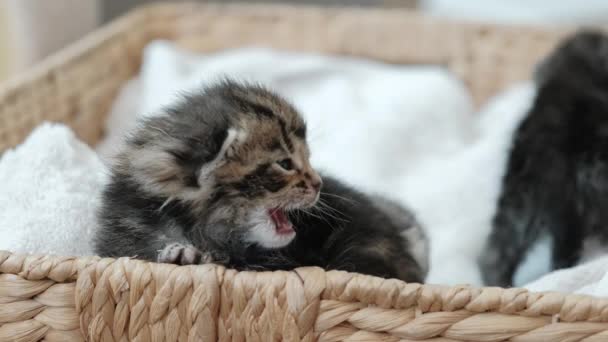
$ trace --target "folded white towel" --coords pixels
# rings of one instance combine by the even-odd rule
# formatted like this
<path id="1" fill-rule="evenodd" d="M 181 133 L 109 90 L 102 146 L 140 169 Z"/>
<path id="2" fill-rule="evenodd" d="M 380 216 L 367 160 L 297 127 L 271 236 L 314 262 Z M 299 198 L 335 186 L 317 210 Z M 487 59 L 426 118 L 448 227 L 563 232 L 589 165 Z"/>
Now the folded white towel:
<path id="1" fill-rule="evenodd" d="M 0 250 L 28 253 L 67 255 L 94 255 L 91 241 L 96 225 L 95 214 L 99 207 L 100 195 L 107 177 L 106 169 L 94 151 L 76 138 L 70 129 L 62 125 L 46 123 L 35 129 L 23 144 L 12 150 L 6 151 L 0 161 Z"/>

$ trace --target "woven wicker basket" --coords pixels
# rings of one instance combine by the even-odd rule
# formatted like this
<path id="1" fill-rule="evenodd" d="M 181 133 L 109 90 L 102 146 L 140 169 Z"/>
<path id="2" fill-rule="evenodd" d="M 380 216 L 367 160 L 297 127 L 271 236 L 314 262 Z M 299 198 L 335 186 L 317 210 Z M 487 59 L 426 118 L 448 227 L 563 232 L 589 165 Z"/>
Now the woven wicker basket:
<path id="1" fill-rule="evenodd" d="M 360 341 L 608 341 L 608 300 L 576 295 L 530 293 L 522 289 L 451 287 L 413 284 L 336 271 L 325 272 L 317 268 L 304 268 L 289 272 L 256 273 L 238 272 L 211 265 L 177 267 L 134 260 L 18 255 L 0 251 L 0 341 L 136 340 L 141 341 L 281 340 Z M 532 65 L 552 48 L 564 32 L 465 24 L 430 19 L 408 11 L 206 5 L 156 5 L 137 10 L 51 58 L 0 90 L 0 152 L 17 144 L 43 119 L 68 123 L 84 141 L 93 144 L 100 138 L 106 113 L 120 85 L 138 72 L 142 49 L 151 39 L 166 38 L 195 51 L 212 51 L 247 44 L 265 45 L 283 49 L 363 56 L 393 63 L 425 63 L 445 65 L 465 81 L 479 103 L 513 81 L 528 78 Z"/>

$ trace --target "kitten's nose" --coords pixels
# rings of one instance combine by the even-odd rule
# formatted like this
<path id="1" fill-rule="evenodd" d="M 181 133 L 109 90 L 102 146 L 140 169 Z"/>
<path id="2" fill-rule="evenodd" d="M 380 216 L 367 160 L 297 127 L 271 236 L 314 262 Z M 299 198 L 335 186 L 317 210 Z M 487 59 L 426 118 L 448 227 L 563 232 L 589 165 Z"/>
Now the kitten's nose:
<path id="1" fill-rule="evenodd" d="M 321 188 L 323 183 L 321 178 L 318 174 L 314 173 L 315 174 L 310 175 L 310 185 L 314 190 L 318 192 Z"/>

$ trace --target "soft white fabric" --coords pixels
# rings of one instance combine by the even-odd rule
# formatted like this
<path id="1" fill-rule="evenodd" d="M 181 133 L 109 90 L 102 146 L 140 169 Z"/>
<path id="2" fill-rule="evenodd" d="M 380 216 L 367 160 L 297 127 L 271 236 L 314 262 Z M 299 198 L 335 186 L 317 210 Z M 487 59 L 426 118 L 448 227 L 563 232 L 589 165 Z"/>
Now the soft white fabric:
<path id="1" fill-rule="evenodd" d="M 475 140 L 449 156 L 431 155 L 415 170 L 410 174 L 404 174 L 401 185 L 395 188 L 399 192 L 398 196 L 410 205 L 427 226 L 431 242 L 431 269 L 427 281 L 432 283 L 451 284 L 467 283 L 477 285 L 482 284 L 477 261 L 491 228 L 491 222 L 499 192 L 513 132 L 529 107 L 530 101 L 534 94 L 534 89 L 529 83 L 517 86 L 494 99 L 476 115 L 476 121 L 472 124 L 475 134 Z"/>
<path id="2" fill-rule="evenodd" d="M 525 286 L 528 289 L 532 291 L 549 291 L 570 292 L 604 297 L 608 297 L 608 256 L 602 256 L 597 259 L 572 268 L 552 272 Z"/>
<path id="3" fill-rule="evenodd" d="M 70 129 L 62 125 L 46 123 L 35 129 L 23 144 L 12 150 L 7 151 L 0 160 L 0 177 L 2 189 L 0 193 L 0 249 L 26 253 L 68 255 L 94 255 L 90 242 L 96 226 L 95 214 L 100 203 L 99 196 L 105 182 L 107 172 L 96 153 L 76 138 Z"/>

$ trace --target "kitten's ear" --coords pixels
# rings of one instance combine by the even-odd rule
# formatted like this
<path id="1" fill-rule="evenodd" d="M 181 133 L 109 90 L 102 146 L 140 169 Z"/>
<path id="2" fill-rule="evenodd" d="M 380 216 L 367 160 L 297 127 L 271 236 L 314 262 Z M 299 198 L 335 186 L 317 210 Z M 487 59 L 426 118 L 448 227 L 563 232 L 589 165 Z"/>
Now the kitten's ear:
<path id="1" fill-rule="evenodd" d="M 210 161 L 202 165 L 198 175 L 198 182 L 201 186 L 210 180 L 213 171 L 225 163 L 230 158 L 234 157 L 236 151 L 245 140 L 247 136 L 246 130 L 239 128 L 228 128 L 226 136 L 216 156 Z"/>
<path id="2" fill-rule="evenodd" d="M 235 154 L 236 149 L 240 147 L 243 144 L 247 137 L 247 133 L 244 129 L 238 128 L 230 128 L 228 131 L 227 137 L 221 147 L 220 152 L 217 156 L 224 158 L 232 158 Z"/>
<path id="3" fill-rule="evenodd" d="M 154 137 L 140 135 L 141 141 L 132 142 L 129 148 L 121 156 L 122 161 L 118 164 L 124 169 L 124 174 L 130 174 L 150 192 L 178 198 L 196 192 L 196 196 L 200 197 L 205 190 L 213 188 L 213 172 L 235 154 L 236 149 L 240 147 L 247 135 L 244 130 L 236 128 L 229 128 L 223 136 L 225 137 L 215 155 L 202 164 L 198 170 L 192 163 L 196 163 L 197 158 L 196 153 L 192 152 L 192 147 L 184 140 L 173 137 L 163 132 L 156 134 L 158 130 L 146 131 Z M 200 146 L 195 148 L 204 149 L 210 146 Z"/>
<path id="4" fill-rule="evenodd" d="M 183 188 L 188 181 L 186 173 L 184 169 L 176 160 L 175 154 L 171 152 L 179 150 L 178 142 L 161 141 L 154 145 L 142 146 L 134 146 L 126 151 L 121 157 L 123 160 L 121 164 L 128 166 L 130 170 L 126 170 L 126 172 L 136 178 L 139 183 L 143 185 L 151 192 L 161 194 L 173 196 L 178 194 Z"/>

